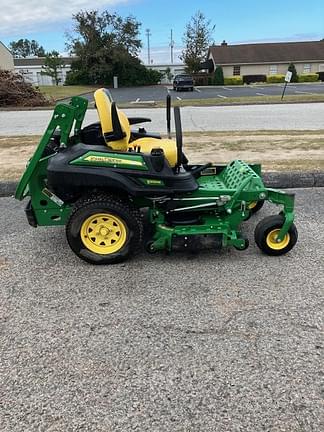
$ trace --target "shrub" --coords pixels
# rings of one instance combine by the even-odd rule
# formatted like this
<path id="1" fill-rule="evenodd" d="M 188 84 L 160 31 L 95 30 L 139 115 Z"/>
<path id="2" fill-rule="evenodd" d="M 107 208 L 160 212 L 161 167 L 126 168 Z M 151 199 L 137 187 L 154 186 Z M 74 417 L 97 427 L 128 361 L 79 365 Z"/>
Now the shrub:
<path id="1" fill-rule="evenodd" d="M 217 66 L 215 70 L 214 77 L 214 84 L 217 85 L 224 85 L 224 79 L 223 70 L 221 66 Z"/>
<path id="2" fill-rule="evenodd" d="M 318 81 L 319 77 L 319 75 L 315 73 L 309 73 L 305 74 L 300 74 L 298 77 L 298 81 L 301 82 L 314 82 Z"/>
<path id="3" fill-rule="evenodd" d="M 76 60 L 72 62 L 71 69 L 67 74 L 66 81 L 66 85 L 82 85 L 97 84 L 110 86 L 113 82 L 113 76 L 118 76 L 118 82 L 119 86 L 136 86 L 157 84 L 162 78 L 163 74 L 155 70 L 147 68 L 136 58 L 127 54 L 123 57 L 119 56 L 118 61 L 112 64 L 100 64 L 94 63 L 94 67 L 86 69 L 80 60 Z"/>
<path id="4" fill-rule="evenodd" d="M 291 82 L 290 80 L 290 82 L 294 83 L 298 82 L 298 77 L 296 69 L 294 64 L 292 63 L 290 63 L 288 69 L 288 71 L 292 72 Z"/>
<path id="5" fill-rule="evenodd" d="M 268 75 L 267 78 L 267 83 L 281 83 L 285 82 L 285 75 L 281 74 L 278 74 L 274 75 Z"/>
<path id="6" fill-rule="evenodd" d="M 70 86 L 71 85 L 87 85 L 91 84 L 91 81 L 88 75 L 85 71 L 79 70 L 69 70 L 66 75 L 66 79 L 64 85 Z"/>
<path id="7" fill-rule="evenodd" d="M 243 84 L 243 80 L 241 76 L 234 76 L 230 77 L 225 77 L 224 80 L 224 85 L 241 85 Z"/>
<path id="8" fill-rule="evenodd" d="M 267 79 L 266 75 L 244 75 L 243 78 L 243 83 L 246 84 L 254 83 L 259 82 L 266 82 L 267 80 Z"/>

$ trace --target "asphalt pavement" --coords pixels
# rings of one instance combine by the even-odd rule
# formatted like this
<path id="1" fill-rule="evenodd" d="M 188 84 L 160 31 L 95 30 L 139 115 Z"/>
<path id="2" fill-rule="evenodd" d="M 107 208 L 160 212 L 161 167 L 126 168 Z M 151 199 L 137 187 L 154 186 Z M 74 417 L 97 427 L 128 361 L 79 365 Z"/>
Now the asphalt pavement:
<path id="1" fill-rule="evenodd" d="M 181 114 L 183 131 L 222 131 L 245 130 L 318 130 L 324 128 L 324 103 L 304 103 L 302 104 L 287 104 L 235 106 L 182 107 Z M 53 113 L 52 109 L 47 111 L 0 111 L 0 135 L 42 135 Z M 147 130 L 166 133 L 166 116 L 165 109 L 159 108 L 145 108 L 133 107 L 135 108 L 122 110 L 129 116 L 140 116 L 152 118 L 152 122 L 143 124 Z M 95 109 L 89 109 L 86 114 L 84 125 L 98 121 L 98 116 Z M 176 130 L 172 121 L 172 131 Z"/>
<path id="2" fill-rule="evenodd" d="M 251 240 L 250 249 L 240 252 L 230 248 L 219 252 L 208 252 L 195 256 L 183 254 L 140 254 L 127 263 L 110 266 L 95 267 L 82 262 L 69 250 L 63 228 L 30 228 L 23 212 L 24 204 L 9 198 L 0 198 L 0 315 L 1 319 L 0 410 L 0 431 L 88 431 L 257 432 L 261 431 L 316 432 L 324 429 L 323 402 L 323 353 L 324 219 L 324 189 L 296 190 L 296 222 L 299 232 L 299 242 L 288 255 L 276 258 L 262 255 L 253 242 L 253 229 L 259 219 L 279 210 L 265 206 L 256 217 L 246 222 L 243 230 Z"/>
<path id="3" fill-rule="evenodd" d="M 146 101 L 158 102 L 165 100 L 167 94 L 170 94 L 173 100 L 200 99 L 208 99 L 213 98 L 225 100 L 230 98 L 249 97 L 254 97 L 258 98 L 266 96 L 278 96 L 278 100 L 282 94 L 284 84 L 263 84 L 239 86 L 222 86 L 194 87 L 194 91 L 183 90 L 178 92 L 174 91 L 172 85 L 167 85 L 110 89 L 113 99 L 118 103 L 124 103 L 128 102 L 137 103 L 142 103 Z M 285 94 L 288 95 L 311 95 L 324 93 L 324 82 L 317 83 L 288 83 Z M 88 97 L 91 102 L 93 99 L 93 94 L 89 94 Z"/>

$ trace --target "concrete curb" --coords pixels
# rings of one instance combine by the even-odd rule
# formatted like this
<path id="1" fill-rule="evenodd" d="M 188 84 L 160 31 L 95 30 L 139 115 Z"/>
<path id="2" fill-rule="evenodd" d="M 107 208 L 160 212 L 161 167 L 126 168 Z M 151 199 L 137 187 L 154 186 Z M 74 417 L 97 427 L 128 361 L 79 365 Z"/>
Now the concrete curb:
<path id="1" fill-rule="evenodd" d="M 0 181 L 0 197 L 4 197 L 14 195 L 15 191 L 16 188 L 18 183 L 14 181 Z"/>
<path id="2" fill-rule="evenodd" d="M 266 186 L 272 188 L 280 189 L 297 188 L 301 188 L 324 187 L 324 172 L 267 172 L 263 174 L 263 179 Z M 0 181 L 0 197 L 5 197 L 14 195 L 17 186 L 17 182 L 13 181 Z"/>
<path id="3" fill-rule="evenodd" d="M 280 189 L 295 188 L 305 188 L 320 187 L 324 187 L 324 172 L 267 172 L 263 174 L 263 179 L 266 186 L 268 187 Z"/>

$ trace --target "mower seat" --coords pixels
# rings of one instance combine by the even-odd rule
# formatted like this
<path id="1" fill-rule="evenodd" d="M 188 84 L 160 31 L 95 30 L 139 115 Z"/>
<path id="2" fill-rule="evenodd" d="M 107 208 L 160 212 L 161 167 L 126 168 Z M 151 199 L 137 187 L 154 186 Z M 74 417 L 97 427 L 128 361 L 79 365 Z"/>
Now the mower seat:
<path id="1" fill-rule="evenodd" d="M 145 153 L 151 153 L 152 149 L 161 148 L 163 150 L 165 157 L 172 168 L 176 166 L 177 162 L 177 148 L 176 144 L 173 140 L 148 137 L 141 138 L 130 141 L 131 135 L 130 123 L 126 115 L 116 107 L 114 103 L 111 102 L 104 88 L 96 90 L 94 94 L 95 102 L 99 117 L 103 136 L 107 145 L 114 150 L 126 152 L 130 150 L 136 150 Z"/>
<path id="2" fill-rule="evenodd" d="M 127 151 L 131 132 L 129 122 L 125 114 L 116 108 L 118 119 L 119 126 L 120 130 L 118 135 L 114 133 L 114 123 L 113 114 L 112 110 L 113 106 L 108 96 L 103 88 L 95 91 L 94 95 L 95 103 L 100 121 L 103 136 L 105 140 L 106 144 L 114 150 L 121 151 Z"/>

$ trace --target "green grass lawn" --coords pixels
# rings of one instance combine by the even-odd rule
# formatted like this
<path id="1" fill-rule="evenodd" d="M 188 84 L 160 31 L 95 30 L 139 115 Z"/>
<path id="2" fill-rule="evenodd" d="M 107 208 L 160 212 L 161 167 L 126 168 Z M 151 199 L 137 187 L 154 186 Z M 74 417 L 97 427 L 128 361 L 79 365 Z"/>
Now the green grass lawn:
<path id="1" fill-rule="evenodd" d="M 218 163 L 226 163 L 237 158 L 252 162 L 262 163 L 263 171 L 324 171 L 324 130 L 306 130 L 302 131 L 294 130 L 264 130 L 260 131 L 224 131 L 184 132 L 184 151 L 192 164 L 209 162 Z M 0 180 L 17 180 L 25 170 L 27 162 L 32 155 L 41 136 L 0 136 Z"/>
<path id="2" fill-rule="evenodd" d="M 47 97 L 56 101 L 62 99 L 82 94 L 90 92 L 94 92 L 98 87 L 92 86 L 39 86 L 40 91 Z"/>

